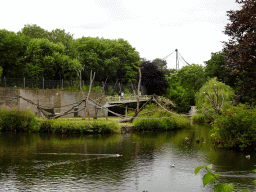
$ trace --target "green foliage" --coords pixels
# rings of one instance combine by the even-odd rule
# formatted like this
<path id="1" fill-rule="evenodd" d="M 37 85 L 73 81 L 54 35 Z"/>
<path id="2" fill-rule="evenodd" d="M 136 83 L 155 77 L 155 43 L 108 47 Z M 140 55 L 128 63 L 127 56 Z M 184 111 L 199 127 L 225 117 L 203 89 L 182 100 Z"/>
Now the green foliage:
<path id="1" fill-rule="evenodd" d="M 148 118 L 139 118 L 134 121 L 134 130 L 141 131 L 166 131 L 170 130 L 179 129 L 189 128 L 190 126 L 190 120 L 186 117 L 181 117 L 175 116 L 167 118 L 158 118 L 151 116 Z"/>
<path id="2" fill-rule="evenodd" d="M 117 132 L 120 128 L 118 124 L 116 122 L 112 121 L 108 121 L 104 120 L 105 121 L 97 120 L 90 120 L 90 121 L 79 119 L 67 119 L 49 120 L 45 120 L 39 119 L 39 125 L 40 127 L 39 132 L 62 133 L 60 134 L 72 134 L 93 133 L 110 133 Z"/>
<path id="3" fill-rule="evenodd" d="M 167 64 L 166 60 L 162 60 L 161 58 L 157 58 L 152 61 L 153 62 L 157 64 L 157 65 L 160 70 L 165 71 L 167 68 Z"/>
<path id="4" fill-rule="evenodd" d="M 206 78 L 204 74 L 204 67 L 200 65 L 195 64 L 191 64 L 193 65 L 183 67 L 183 68 L 178 71 L 174 70 L 170 72 L 172 73 L 168 76 L 169 87 L 166 92 L 165 96 L 171 100 L 176 104 L 176 110 L 179 112 L 188 112 L 190 108 L 190 106 L 194 106 L 195 104 L 195 94 L 201 87 L 206 81 Z"/>
<path id="5" fill-rule="evenodd" d="M 18 34 L 2 29 L 4 30 L 0 30 L 0 66 L 2 67 L 3 71 L 3 76 L 10 77 L 8 78 L 13 78 L 22 77 L 24 71 L 25 61 L 25 52 L 27 48 L 29 40 L 27 37 L 22 34 Z"/>
<path id="6" fill-rule="evenodd" d="M 43 79 L 41 78 L 50 79 L 54 79 L 59 78 L 60 75 L 71 69 L 73 70 L 72 66 L 76 60 L 72 60 L 67 56 L 65 54 L 65 47 L 61 44 L 55 44 L 45 39 L 31 39 L 29 43 L 29 45 L 27 49 L 26 65 L 25 74 L 28 78 L 35 79 Z"/>
<path id="7" fill-rule="evenodd" d="M 193 122 L 193 123 L 202 124 L 211 123 L 209 119 L 204 115 L 198 115 L 196 116 L 192 116 L 191 118 Z"/>
<path id="8" fill-rule="evenodd" d="M 239 147 L 242 149 L 254 147 L 256 144 L 256 108 L 248 109 L 247 110 L 246 105 L 239 104 L 241 105 L 236 106 L 232 106 L 228 109 L 224 110 L 224 111 L 221 116 L 214 121 L 212 133 L 211 135 L 216 142 L 221 146 L 228 147 Z"/>
<path id="9" fill-rule="evenodd" d="M 110 94 L 114 93 L 114 90 L 112 86 L 109 86 L 108 89 L 107 93 Z"/>
<path id="10" fill-rule="evenodd" d="M 195 174 L 196 174 L 202 169 L 204 169 L 208 172 L 203 176 L 202 181 L 203 179 L 203 184 L 204 186 L 210 183 L 213 184 L 216 182 L 214 181 L 219 181 L 219 183 L 215 185 L 214 186 L 214 191 L 217 192 L 233 192 L 234 188 L 235 188 L 233 183 L 224 183 L 219 180 L 219 178 L 220 174 L 216 174 L 208 170 L 212 169 L 213 166 L 211 165 L 207 165 L 209 166 L 203 165 L 205 166 L 200 166 L 196 168 L 195 169 Z M 246 189 L 242 190 L 239 191 L 243 192 L 248 192 L 248 190 Z"/>
<path id="11" fill-rule="evenodd" d="M 139 60 L 140 60 L 139 53 L 126 41 L 122 39 L 115 40 L 105 39 L 104 38 L 82 37 L 72 42 L 72 50 L 71 54 L 73 58 L 78 58 L 85 69 L 83 73 L 83 76 L 88 78 L 89 76 L 90 70 L 93 70 L 97 75 L 95 79 L 97 81 L 105 81 L 107 77 L 108 82 L 114 82 L 118 79 L 122 79 L 124 83 L 131 83 L 136 81 L 136 76 L 138 72 Z"/>
<path id="12" fill-rule="evenodd" d="M 38 129 L 37 124 L 36 118 L 34 113 L 29 110 L 28 108 L 23 110 L 19 109 L 19 107 L 16 107 L 12 108 L 5 105 L 2 105 L 0 108 L 0 130 L 3 131 L 9 131 L 24 132 L 28 131 L 37 130 Z"/>
<path id="13" fill-rule="evenodd" d="M 31 39 L 46 39 L 56 44 L 61 43 L 65 46 L 66 52 L 67 55 L 71 50 L 71 42 L 73 39 L 73 35 L 68 32 L 65 32 L 65 30 L 57 29 L 55 29 L 50 32 L 40 27 L 35 24 L 26 24 L 21 30 L 18 34 L 22 34 L 30 38 Z"/>
<path id="14" fill-rule="evenodd" d="M 197 109 L 201 109 L 205 107 L 211 107 L 212 105 L 212 104 L 205 96 L 204 92 L 208 93 L 210 96 L 216 98 L 215 95 L 214 90 L 214 86 L 218 87 L 218 94 L 219 104 L 220 106 L 222 102 L 222 98 L 221 91 L 222 91 L 224 99 L 224 103 L 230 103 L 231 100 L 232 102 L 234 95 L 234 90 L 229 86 L 221 82 L 217 81 L 217 78 L 215 77 L 206 82 L 195 95 L 195 97 L 196 105 Z"/>
<path id="15" fill-rule="evenodd" d="M 167 92 L 165 96 L 171 100 L 176 104 L 176 106 L 175 110 L 180 113 L 181 112 L 188 112 L 190 108 L 191 99 L 193 99 L 193 92 L 191 90 L 187 89 L 186 90 L 182 85 L 171 88 L 168 88 L 166 92 Z"/>
<path id="16" fill-rule="evenodd" d="M 234 87 L 235 77 L 231 75 L 228 75 L 228 71 L 225 67 L 227 63 L 226 64 L 226 60 L 224 56 L 225 54 L 222 52 L 218 52 L 216 53 L 212 53 L 211 55 L 211 59 L 205 62 L 206 65 L 205 70 L 205 75 L 210 78 L 218 77 L 217 78 L 218 80 L 232 87 Z"/>
<path id="17" fill-rule="evenodd" d="M 124 92 L 123 90 L 124 94 L 131 94 L 130 89 L 126 88 L 124 88 Z"/>
<path id="18" fill-rule="evenodd" d="M 3 69 L 1 65 L 0 68 L 0 77 L 2 77 Z"/>

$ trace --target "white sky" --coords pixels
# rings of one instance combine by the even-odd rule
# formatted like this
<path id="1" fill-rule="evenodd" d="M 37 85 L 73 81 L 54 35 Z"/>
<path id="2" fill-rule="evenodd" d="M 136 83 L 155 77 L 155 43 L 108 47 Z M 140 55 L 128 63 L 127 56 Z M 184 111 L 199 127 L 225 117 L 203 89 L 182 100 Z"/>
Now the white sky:
<path id="1" fill-rule="evenodd" d="M 83 36 L 100 37 L 112 39 L 122 38 L 126 40 L 140 53 L 140 57 L 150 60 L 157 58 L 163 58 L 178 49 L 179 52 L 188 63 L 202 64 L 211 58 L 211 52 L 222 51 L 222 45 L 221 41 L 227 41 L 228 37 L 223 34 L 224 26 L 228 23 L 228 19 L 226 11 L 239 9 L 240 5 L 233 0 L 153 0 L 75 0 L 71 1 L 55 0 L 4 0 L 1 2 L 0 15 L 0 29 L 5 29 L 11 31 L 17 32 L 23 28 L 25 24 L 36 24 L 45 29 L 50 31 L 57 28 L 64 29 L 74 35 L 75 39 Z M 175 68 L 175 53 L 167 59 L 169 68 Z M 180 63 L 180 67 L 185 64 Z"/>

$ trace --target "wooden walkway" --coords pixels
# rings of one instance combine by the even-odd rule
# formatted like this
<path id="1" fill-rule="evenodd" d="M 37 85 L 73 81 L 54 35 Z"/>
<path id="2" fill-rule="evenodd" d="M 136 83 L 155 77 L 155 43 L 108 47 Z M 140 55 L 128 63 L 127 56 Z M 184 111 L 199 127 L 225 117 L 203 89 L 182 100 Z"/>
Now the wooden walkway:
<path id="1" fill-rule="evenodd" d="M 117 95 L 113 96 L 106 96 L 106 98 L 105 98 L 107 103 L 110 104 L 118 104 L 133 103 L 137 102 L 137 100 L 135 96 L 131 94 L 128 94 L 124 95 L 124 97 L 119 99 L 119 97 Z M 139 101 L 140 99 L 140 102 L 146 101 L 150 99 L 152 97 L 149 95 L 142 95 L 144 96 L 140 96 Z"/>
<path id="2" fill-rule="evenodd" d="M 118 95 L 110 96 L 106 96 L 105 98 L 107 103 L 110 104 L 119 104 L 132 103 L 137 102 L 137 97 L 132 94 L 125 94 L 124 97 L 119 99 Z M 170 100 L 162 96 L 157 96 L 157 100 L 161 103 L 163 102 L 168 105 L 171 105 L 175 107 L 175 104 Z M 142 102 L 147 101 L 153 96 L 151 95 L 141 95 L 139 99 L 141 103 Z"/>

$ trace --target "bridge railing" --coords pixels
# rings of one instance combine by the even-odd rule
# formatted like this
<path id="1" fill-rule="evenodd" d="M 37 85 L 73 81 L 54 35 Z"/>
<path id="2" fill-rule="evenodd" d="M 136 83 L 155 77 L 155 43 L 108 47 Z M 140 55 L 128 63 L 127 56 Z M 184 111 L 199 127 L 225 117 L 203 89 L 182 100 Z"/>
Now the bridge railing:
<path id="1" fill-rule="evenodd" d="M 120 102 L 122 100 L 127 100 L 131 101 L 132 100 L 136 100 L 137 98 L 137 96 L 135 96 L 132 94 L 124 94 L 123 98 L 120 98 Z M 110 102 L 113 101 L 119 101 L 119 96 L 117 95 L 113 95 L 115 96 L 107 96 L 105 97 L 106 101 Z M 140 100 L 147 100 L 151 98 L 151 95 L 141 95 L 140 98 Z"/>

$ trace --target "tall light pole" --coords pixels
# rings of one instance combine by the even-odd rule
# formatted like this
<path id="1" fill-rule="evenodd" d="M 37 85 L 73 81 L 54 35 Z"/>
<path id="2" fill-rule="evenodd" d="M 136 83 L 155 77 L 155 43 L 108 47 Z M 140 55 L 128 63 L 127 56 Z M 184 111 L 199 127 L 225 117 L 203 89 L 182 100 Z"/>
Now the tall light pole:
<path id="1" fill-rule="evenodd" d="M 176 53 L 176 70 L 180 69 L 179 68 L 178 55 L 178 49 L 175 49 Z"/>

